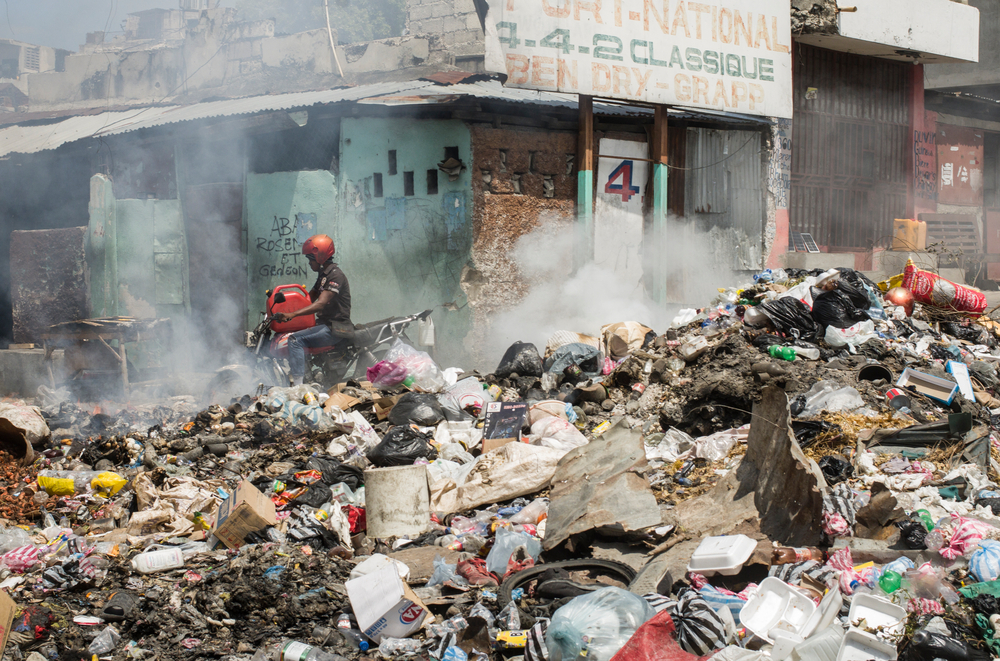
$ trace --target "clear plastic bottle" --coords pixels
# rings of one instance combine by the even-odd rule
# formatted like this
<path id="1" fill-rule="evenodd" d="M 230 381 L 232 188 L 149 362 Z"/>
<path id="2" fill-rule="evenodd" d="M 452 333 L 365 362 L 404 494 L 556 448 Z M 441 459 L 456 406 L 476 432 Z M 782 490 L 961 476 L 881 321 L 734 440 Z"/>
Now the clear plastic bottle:
<path id="1" fill-rule="evenodd" d="M 379 645 L 378 650 L 381 655 L 388 658 L 392 658 L 406 654 L 416 654 L 420 652 L 423 646 L 420 641 L 412 639 L 405 639 L 384 637 Z"/>
<path id="2" fill-rule="evenodd" d="M 516 524 L 525 524 L 527 523 L 536 524 L 547 517 L 548 500 L 544 498 L 535 498 L 530 504 L 523 508 L 517 513 L 510 517 L 510 521 Z"/>
<path id="3" fill-rule="evenodd" d="M 927 534 L 925 541 L 926 548 L 930 551 L 939 551 L 944 545 L 944 538 L 940 531 L 935 529 Z"/>
<path id="4" fill-rule="evenodd" d="M 348 661 L 342 656 L 327 652 L 317 647 L 296 641 L 287 640 L 282 642 L 277 657 L 272 661 Z"/>

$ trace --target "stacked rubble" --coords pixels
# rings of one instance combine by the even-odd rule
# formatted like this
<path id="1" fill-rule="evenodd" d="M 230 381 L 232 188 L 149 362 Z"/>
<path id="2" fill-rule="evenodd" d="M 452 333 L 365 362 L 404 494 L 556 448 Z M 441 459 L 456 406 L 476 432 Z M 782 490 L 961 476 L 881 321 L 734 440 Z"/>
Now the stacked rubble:
<path id="1" fill-rule="evenodd" d="M 543 348 L 514 344 L 491 375 L 438 367 L 430 356 L 400 342 L 362 381 L 320 387 L 254 388 L 238 400 L 205 404 L 186 397 L 109 414 L 70 399 L 65 391 L 43 390 L 36 403 L 6 402 L 0 410 L 0 617 L 7 659 L 212 658 L 287 661 L 367 657 L 579 659 L 880 659 L 986 659 L 1000 652 L 1000 522 L 998 330 L 976 292 L 910 269 L 896 282 L 876 284 L 848 268 L 829 272 L 765 271 L 700 310 L 684 310 L 662 334 L 633 321 L 611 323 L 594 336 L 560 331 Z"/>

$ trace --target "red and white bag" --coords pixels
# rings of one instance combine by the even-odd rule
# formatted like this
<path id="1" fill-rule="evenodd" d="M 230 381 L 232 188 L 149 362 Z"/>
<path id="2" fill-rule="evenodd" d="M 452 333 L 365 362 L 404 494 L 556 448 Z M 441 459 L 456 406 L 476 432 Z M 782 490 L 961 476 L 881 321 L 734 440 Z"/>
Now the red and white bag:
<path id="1" fill-rule="evenodd" d="M 985 295 L 979 290 L 952 282 L 935 274 L 919 269 L 909 260 L 904 269 L 902 287 L 912 292 L 916 301 L 926 305 L 958 311 L 979 314 L 985 311 L 987 304 Z"/>

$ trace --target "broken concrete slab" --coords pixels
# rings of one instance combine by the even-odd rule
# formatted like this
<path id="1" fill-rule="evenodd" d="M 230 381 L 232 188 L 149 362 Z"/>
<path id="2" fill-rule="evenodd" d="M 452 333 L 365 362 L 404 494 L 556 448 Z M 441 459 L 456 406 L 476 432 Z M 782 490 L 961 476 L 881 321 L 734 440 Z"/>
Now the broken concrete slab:
<path id="1" fill-rule="evenodd" d="M 642 436 L 639 430 L 629 430 L 620 419 L 614 426 L 597 439 L 568 453 L 559 461 L 551 482 L 552 486 L 543 549 L 550 550 L 574 535 L 593 530 L 603 531 L 610 534 L 634 531 L 659 525 L 663 519 L 645 474 L 647 464 Z"/>
<path id="2" fill-rule="evenodd" d="M 821 532 L 816 522 L 822 520 L 822 491 L 827 486 L 821 471 L 815 462 L 805 456 L 795 439 L 790 423 L 791 416 L 785 391 L 773 386 L 763 388 L 761 401 L 754 406 L 746 454 L 739 466 L 725 477 L 708 493 L 680 504 L 672 513 L 672 522 L 693 537 L 729 534 L 743 523 L 752 523 L 754 528 L 773 541 L 794 546 L 818 545 Z"/>

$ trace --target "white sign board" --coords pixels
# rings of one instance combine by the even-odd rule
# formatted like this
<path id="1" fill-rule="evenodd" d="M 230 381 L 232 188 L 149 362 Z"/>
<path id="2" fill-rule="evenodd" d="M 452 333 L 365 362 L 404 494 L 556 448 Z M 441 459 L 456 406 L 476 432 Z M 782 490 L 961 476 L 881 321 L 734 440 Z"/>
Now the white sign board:
<path id="1" fill-rule="evenodd" d="M 643 199 L 648 177 L 648 143 L 644 142 L 609 139 L 602 139 L 599 144 L 599 153 L 621 157 L 617 158 L 600 157 L 597 161 L 596 196 L 594 210 L 594 262 L 618 275 L 623 282 L 640 282 L 642 277 L 641 249 L 643 242 Z"/>
<path id="2" fill-rule="evenodd" d="M 486 38 L 487 70 L 508 75 L 507 86 L 785 118 L 792 118 L 791 41 L 790 7 L 787 0 L 724 0 L 715 3 L 680 0 L 490 0 Z"/>

